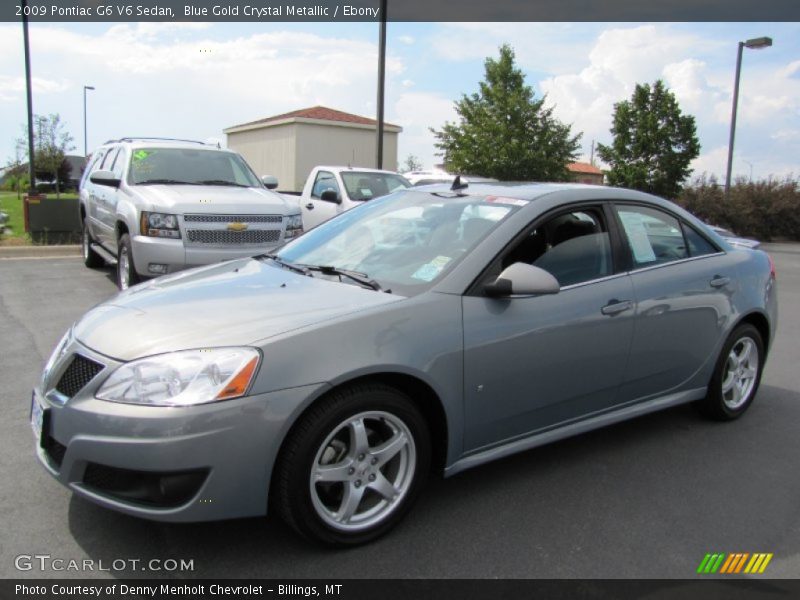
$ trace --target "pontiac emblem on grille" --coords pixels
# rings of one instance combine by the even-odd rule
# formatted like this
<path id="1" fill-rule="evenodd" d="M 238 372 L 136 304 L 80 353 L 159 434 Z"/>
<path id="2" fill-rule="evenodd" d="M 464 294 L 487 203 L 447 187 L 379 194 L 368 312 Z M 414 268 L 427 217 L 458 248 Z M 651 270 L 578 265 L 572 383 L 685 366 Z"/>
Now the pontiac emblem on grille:
<path id="1" fill-rule="evenodd" d="M 232 222 L 227 224 L 227 228 L 228 230 L 240 232 L 248 229 L 248 224 L 240 222 Z"/>

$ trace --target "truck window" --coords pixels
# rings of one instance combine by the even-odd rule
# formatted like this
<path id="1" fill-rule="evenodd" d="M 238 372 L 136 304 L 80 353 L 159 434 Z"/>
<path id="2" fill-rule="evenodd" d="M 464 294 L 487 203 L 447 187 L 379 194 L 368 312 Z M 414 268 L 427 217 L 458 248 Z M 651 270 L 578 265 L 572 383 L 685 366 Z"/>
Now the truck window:
<path id="1" fill-rule="evenodd" d="M 315 198 L 320 198 L 323 192 L 330 190 L 334 191 L 340 196 L 340 189 L 333 173 L 326 171 L 319 171 L 316 176 L 312 190 L 311 196 Z"/>

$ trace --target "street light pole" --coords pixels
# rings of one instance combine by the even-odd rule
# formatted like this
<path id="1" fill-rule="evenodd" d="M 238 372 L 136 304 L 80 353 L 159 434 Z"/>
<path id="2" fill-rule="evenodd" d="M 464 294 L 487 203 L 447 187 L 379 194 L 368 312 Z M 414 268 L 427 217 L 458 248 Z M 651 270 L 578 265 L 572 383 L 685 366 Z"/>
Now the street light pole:
<path id="1" fill-rule="evenodd" d="M 30 52 L 27 11 L 27 0 L 22 0 L 22 19 L 23 27 L 24 57 L 26 77 L 27 113 L 28 143 L 29 195 L 35 195 L 36 191 L 35 184 L 33 120 L 31 71 Z"/>
<path id="2" fill-rule="evenodd" d="M 87 125 L 87 90 L 92 90 L 96 89 L 92 86 L 83 85 L 83 98 L 84 120 L 84 157 L 88 156 L 88 148 Z"/>
<path id="3" fill-rule="evenodd" d="M 769 37 L 751 38 L 744 42 L 739 42 L 738 45 L 735 78 L 733 96 L 729 143 L 724 195 L 727 200 L 729 197 L 732 172 L 733 152 L 735 136 L 740 79 L 743 50 L 746 47 L 750 49 L 761 49 L 772 45 L 772 39 Z"/>
<path id="4" fill-rule="evenodd" d="M 381 0 L 380 12 L 381 16 L 379 39 L 378 87 L 377 90 L 377 113 L 376 136 L 376 169 L 383 169 L 384 108 L 385 73 L 386 45 L 387 0 Z"/>

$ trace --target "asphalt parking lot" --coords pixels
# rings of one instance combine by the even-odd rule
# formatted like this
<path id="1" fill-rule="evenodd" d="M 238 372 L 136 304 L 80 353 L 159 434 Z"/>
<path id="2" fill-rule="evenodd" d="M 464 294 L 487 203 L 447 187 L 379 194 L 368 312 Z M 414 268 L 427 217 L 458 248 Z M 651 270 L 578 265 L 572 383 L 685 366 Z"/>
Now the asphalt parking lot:
<path id="1" fill-rule="evenodd" d="M 504 578 L 690 578 L 707 552 L 774 552 L 767 574 L 773 577 L 800 577 L 800 263 L 800 245 L 778 244 L 767 247 L 776 261 L 781 321 L 757 399 L 745 417 L 728 425 L 702 420 L 691 406 L 680 407 L 563 441 L 462 473 L 448 480 L 432 479 L 417 506 L 400 526 L 375 544 L 346 551 L 330 551 L 302 541 L 277 519 L 250 519 L 207 524 L 175 525 L 154 523 L 110 512 L 77 498 L 50 478 L 34 459 L 32 433 L 28 423 L 30 390 L 51 350 L 68 325 L 90 307 L 116 293 L 110 270 L 87 270 L 77 258 L 0 259 L 0 338 L 3 348 L 0 364 L 0 404 L 6 417 L 0 421 L 0 507 L 3 529 L 0 539 L 0 577 L 171 576 L 188 577 L 344 578 L 469 577 Z M 38 554 L 81 562 L 86 558 L 109 565 L 117 559 L 193 559 L 194 571 L 178 573 L 144 572 L 131 568 L 102 572 L 16 570 L 15 556 Z"/>

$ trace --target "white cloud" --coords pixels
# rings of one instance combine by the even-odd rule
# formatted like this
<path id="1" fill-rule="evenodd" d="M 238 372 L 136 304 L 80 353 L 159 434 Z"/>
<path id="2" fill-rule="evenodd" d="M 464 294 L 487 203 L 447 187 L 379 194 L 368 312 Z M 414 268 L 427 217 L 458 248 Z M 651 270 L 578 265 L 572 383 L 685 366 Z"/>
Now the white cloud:
<path id="1" fill-rule="evenodd" d="M 0 75 L 0 101 L 17 101 L 24 95 L 26 87 L 24 77 L 13 77 Z M 66 81 L 58 81 L 37 77 L 32 77 L 32 86 L 34 94 L 51 94 L 61 92 L 69 88 L 70 84 Z"/>
<path id="2" fill-rule="evenodd" d="M 452 100 L 437 94 L 421 92 L 403 92 L 393 106 L 393 121 L 404 128 L 399 141 L 398 160 L 402 163 L 409 154 L 413 154 L 419 158 L 425 167 L 430 167 L 437 163 L 441 162 L 441 157 L 435 156 L 435 139 L 429 128 L 439 129 L 448 121 L 455 121 L 457 117 Z"/>
<path id="3" fill-rule="evenodd" d="M 413 45 L 415 42 L 415 38 L 409 35 L 401 35 L 396 38 L 397 40 L 403 44 L 408 45 Z"/>

